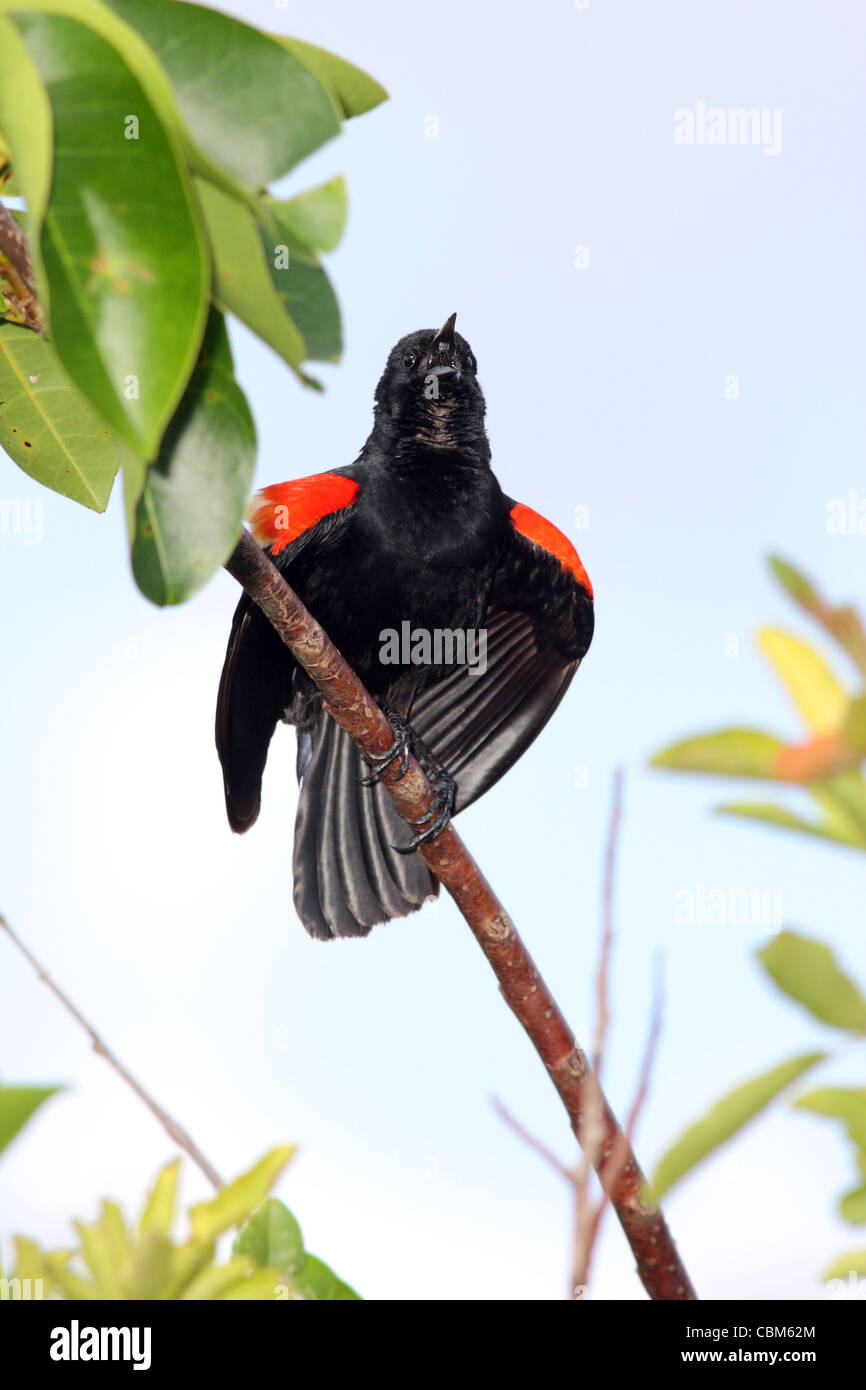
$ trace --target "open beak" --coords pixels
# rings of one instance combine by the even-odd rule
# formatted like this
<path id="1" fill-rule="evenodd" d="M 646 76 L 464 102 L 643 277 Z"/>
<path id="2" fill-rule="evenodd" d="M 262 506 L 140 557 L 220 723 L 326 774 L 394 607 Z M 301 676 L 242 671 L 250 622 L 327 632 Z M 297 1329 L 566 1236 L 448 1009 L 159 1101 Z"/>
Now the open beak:
<path id="1" fill-rule="evenodd" d="M 453 313 L 433 339 L 426 360 L 426 371 L 428 375 L 439 376 L 459 372 L 459 364 L 457 356 L 454 333 L 456 313 Z"/>

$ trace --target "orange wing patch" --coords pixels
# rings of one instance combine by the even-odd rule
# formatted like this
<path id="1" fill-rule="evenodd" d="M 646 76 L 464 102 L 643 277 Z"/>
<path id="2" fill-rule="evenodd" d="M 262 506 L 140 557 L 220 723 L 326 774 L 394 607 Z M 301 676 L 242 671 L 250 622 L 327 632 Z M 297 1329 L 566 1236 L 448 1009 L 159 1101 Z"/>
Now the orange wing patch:
<path id="1" fill-rule="evenodd" d="M 358 493 L 358 483 L 339 474 L 323 473 L 267 487 L 257 494 L 249 515 L 253 535 L 263 547 L 270 547 L 272 556 L 278 554 L 300 535 L 326 516 L 351 504 Z"/>
<path id="2" fill-rule="evenodd" d="M 567 570 L 586 591 L 591 598 L 593 594 L 591 582 L 576 550 L 566 536 L 553 524 L 531 508 L 518 503 L 511 510 L 510 514 L 513 525 L 518 532 L 556 558 L 562 567 Z"/>

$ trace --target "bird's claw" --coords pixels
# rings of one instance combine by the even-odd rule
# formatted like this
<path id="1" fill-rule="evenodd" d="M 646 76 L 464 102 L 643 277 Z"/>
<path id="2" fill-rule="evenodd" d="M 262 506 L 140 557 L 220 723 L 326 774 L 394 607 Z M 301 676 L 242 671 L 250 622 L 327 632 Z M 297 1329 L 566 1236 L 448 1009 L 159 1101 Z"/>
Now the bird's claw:
<path id="1" fill-rule="evenodd" d="M 411 740 L 412 736 L 410 727 L 401 715 L 386 705 L 381 705 L 381 709 L 391 723 L 395 737 L 390 747 L 382 754 L 364 753 L 364 759 L 373 770 L 372 775 L 360 778 L 362 785 L 368 786 L 377 784 L 384 769 L 399 756 L 400 768 L 395 780 L 402 778 L 407 772 L 409 768 Z"/>
<path id="2" fill-rule="evenodd" d="M 413 826 L 420 826 L 426 824 L 426 828 L 413 838 L 412 843 L 407 847 L 393 846 L 398 852 L 404 854 L 412 853 L 422 844 L 431 841 L 439 836 L 449 823 L 453 810 L 457 787 L 456 781 L 443 769 L 427 775 L 434 789 L 434 795 L 429 807 L 420 817 L 409 819 L 407 823 Z"/>

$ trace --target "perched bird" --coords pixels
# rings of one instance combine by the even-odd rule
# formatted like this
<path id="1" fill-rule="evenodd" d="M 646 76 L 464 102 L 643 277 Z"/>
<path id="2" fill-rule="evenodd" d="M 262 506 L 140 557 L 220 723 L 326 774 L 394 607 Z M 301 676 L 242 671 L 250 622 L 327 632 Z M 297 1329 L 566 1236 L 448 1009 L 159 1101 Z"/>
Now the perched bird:
<path id="1" fill-rule="evenodd" d="M 403 337 L 392 350 L 376 390 L 373 429 L 352 465 L 263 489 L 250 515 L 254 534 L 391 719 L 396 743 L 370 774 L 353 742 L 322 708 L 320 695 L 253 601 L 243 595 L 234 617 L 218 694 L 216 734 L 230 825 L 238 833 L 248 830 L 259 814 L 262 775 L 272 734 L 281 718 L 297 728 L 300 791 L 293 856 L 295 907 L 309 933 L 320 938 L 366 935 L 373 924 L 411 913 L 439 888 L 418 854 L 405 852 L 440 833 L 450 815 L 473 803 L 518 759 L 551 717 L 590 644 L 594 623 L 591 585 L 577 553 L 565 535 L 536 512 L 504 495 L 491 469 L 483 400 L 472 349 L 455 330 L 453 314 L 438 333 L 427 329 Z M 413 839 L 375 773 L 409 747 L 417 755 L 437 790 L 434 811 Z"/>

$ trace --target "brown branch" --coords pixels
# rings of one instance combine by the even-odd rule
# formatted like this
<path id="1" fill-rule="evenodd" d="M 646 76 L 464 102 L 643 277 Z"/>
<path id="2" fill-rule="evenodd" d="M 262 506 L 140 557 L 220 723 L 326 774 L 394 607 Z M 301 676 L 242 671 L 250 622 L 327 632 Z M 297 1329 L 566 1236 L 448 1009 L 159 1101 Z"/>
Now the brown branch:
<path id="1" fill-rule="evenodd" d="M 688 1301 L 696 1296 L 661 1212 L 646 1201 L 644 1175 L 573 1034 L 504 909 L 451 825 L 435 841 L 421 846 L 418 853 L 454 899 L 497 976 L 501 992 L 531 1040 L 561 1098 L 578 1141 L 584 1145 L 587 1115 L 598 1114 L 604 1136 L 593 1158 L 603 1189 L 607 1191 L 636 1259 L 638 1272 L 651 1299 Z M 252 537 L 245 530 L 225 566 L 262 610 L 322 692 L 328 713 L 351 735 L 363 754 L 382 755 L 394 741 L 390 724 L 333 644 Z M 389 765 L 382 778 L 400 814 L 408 820 L 430 810 L 433 793 L 415 759 L 401 779 L 396 761 Z M 623 1144 L 626 1162 L 612 1162 Z"/>
<path id="2" fill-rule="evenodd" d="M 44 312 L 39 302 L 30 257 L 28 242 L 24 233 L 9 211 L 0 204 L 0 302 L 0 315 L 11 321 L 27 327 L 41 334 L 45 328 Z"/>
<path id="3" fill-rule="evenodd" d="M 223 1184 L 219 1175 L 188 1133 L 155 1099 L 120 1061 L 72 1001 L 51 977 L 13 930 L 4 917 L 0 914 L 0 927 L 33 967 L 40 978 L 88 1035 L 94 1050 L 105 1059 L 153 1114 L 175 1144 L 191 1158 L 214 1187 L 219 1190 Z"/>
<path id="4" fill-rule="evenodd" d="M 608 1199 L 605 1193 L 595 1205 L 590 1202 L 589 1163 L 585 1156 L 576 1169 L 570 1169 L 545 1145 L 508 1111 L 501 1101 L 494 1097 L 493 1106 L 499 1116 L 524 1144 L 544 1160 L 572 1188 L 575 1204 L 575 1238 L 571 1273 L 570 1298 L 581 1301 L 588 1288 L 591 1261 Z M 663 990 L 658 977 L 654 993 L 652 1014 L 637 1087 L 625 1131 L 626 1138 L 631 1143 L 648 1095 L 650 1081 L 660 1036 L 663 1013 Z M 628 1145 L 622 1145 L 614 1162 L 621 1165 L 628 1157 Z"/>

